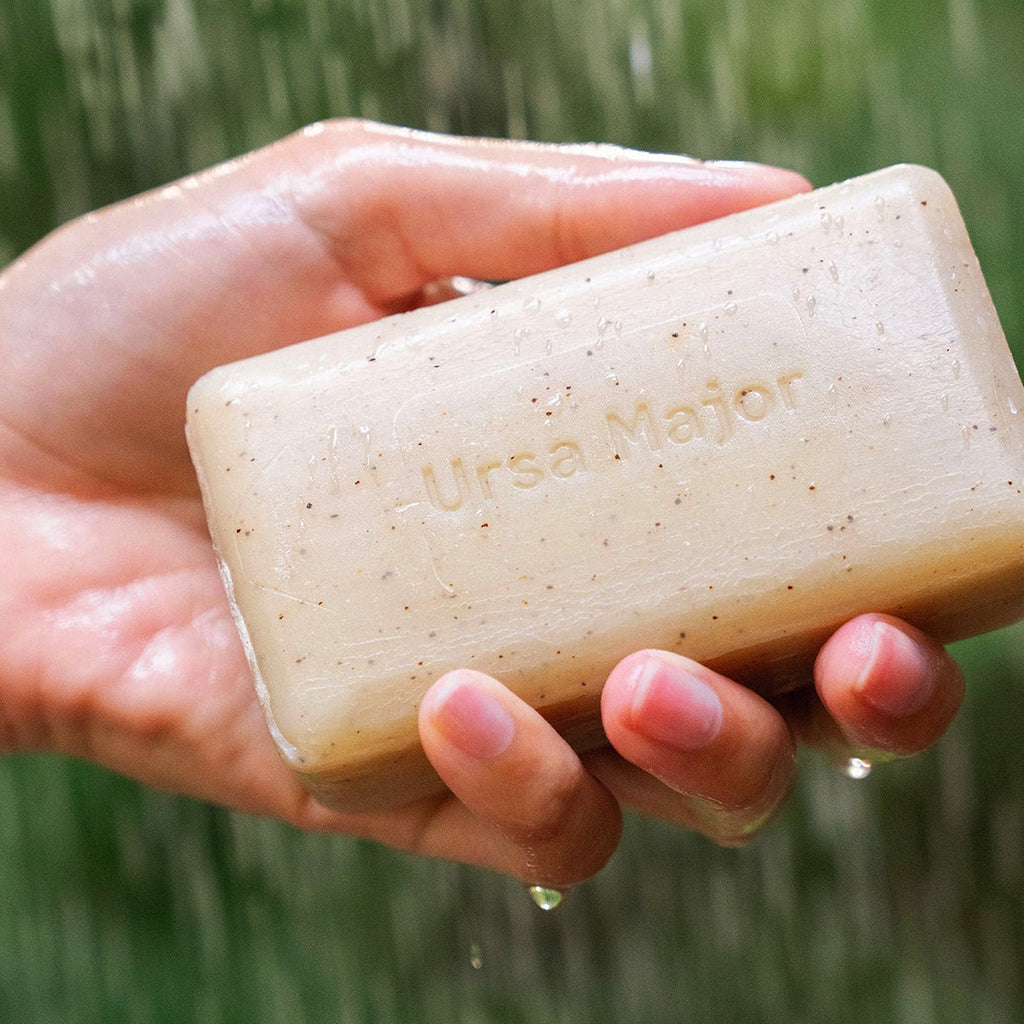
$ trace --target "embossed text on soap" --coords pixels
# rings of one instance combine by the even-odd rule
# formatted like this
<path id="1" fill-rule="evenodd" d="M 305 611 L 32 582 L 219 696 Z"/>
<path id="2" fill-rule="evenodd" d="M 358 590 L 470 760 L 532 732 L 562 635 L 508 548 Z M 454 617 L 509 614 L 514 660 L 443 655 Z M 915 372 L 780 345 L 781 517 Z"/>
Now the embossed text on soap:
<path id="1" fill-rule="evenodd" d="M 619 464 L 636 452 L 663 453 L 727 445 L 745 424 L 756 424 L 797 409 L 802 370 L 793 369 L 770 376 L 752 377 L 737 385 L 729 385 L 714 377 L 707 380 L 702 388 L 658 404 L 648 397 L 606 406 L 600 419 L 605 429 L 582 431 L 575 437 L 559 435 L 539 443 L 526 441 L 518 446 L 475 451 L 471 447 L 451 453 L 447 459 L 422 463 L 420 471 L 424 492 L 431 505 L 440 512 L 456 512 L 470 502 L 495 503 L 518 492 L 529 491 L 547 482 L 565 481 L 594 469 Z"/>
<path id="2" fill-rule="evenodd" d="M 613 492 L 647 487 L 643 474 L 657 470 L 663 483 L 667 473 L 681 485 L 705 475 L 713 462 L 716 475 L 740 473 L 759 445 L 776 452 L 807 431 L 802 425 L 821 411 L 821 385 L 816 371 L 808 376 L 806 336 L 799 310 L 779 295 L 759 294 L 686 313 L 684 298 L 667 291 L 651 294 L 643 318 L 614 337 L 591 339 L 583 329 L 560 351 L 548 341 L 532 356 L 445 388 L 427 390 L 405 402 L 394 418 L 395 437 L 405 468 L 400 507 L 431 509 L 439 524 L 453 516 L 481 513 L 493 531 L 505 515 L 535 515 L 541 504 L 586 517 Z"/>

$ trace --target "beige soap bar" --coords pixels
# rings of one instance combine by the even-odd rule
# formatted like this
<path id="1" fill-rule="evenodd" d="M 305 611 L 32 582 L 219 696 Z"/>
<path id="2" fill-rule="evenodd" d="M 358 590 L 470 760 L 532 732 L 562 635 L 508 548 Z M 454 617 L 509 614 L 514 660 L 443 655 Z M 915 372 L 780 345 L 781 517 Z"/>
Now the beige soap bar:
<path id="1" fill-rule="evenodd" d="M 822 638 L 856 612 L 895 613 L 948 641 L 1024 617 L 1024 393 L 954 200 L 935 172 L 899 166 L 561 269 L 215 370 L 196 384 L 189 398 L 188 433 L 225 579 L 270 726 L 283 754 L 324 802 L 347 810 L 399 804 L 440 786 L 417 744 L 416 708 L 423 691 L 445 670 L 468 665 L 495 675 L 537 707 L 580 748 L 600 742 L 599 691 L 616 660 L 643 646 L 680 651 L 766 690 L 801 681 Z"/>

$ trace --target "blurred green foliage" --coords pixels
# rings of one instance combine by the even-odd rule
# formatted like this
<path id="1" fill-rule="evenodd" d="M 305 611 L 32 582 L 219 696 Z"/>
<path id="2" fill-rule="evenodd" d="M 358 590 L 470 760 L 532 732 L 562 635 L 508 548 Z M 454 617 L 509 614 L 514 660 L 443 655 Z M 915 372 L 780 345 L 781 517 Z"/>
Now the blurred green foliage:
<path id="1" fill-rule="evenodd" d="M 0 1019 L 25 1022 L 326 1021 L 761 1021 L 1012 1022 L 1024 1012 L 1024 706 L 1024 627 L 957 646 L 971 685 L 965 712 L 937 750 L 854 783 L 810 758 L 790 810 L 751 848 L 729 852 L 650 822 L 631 821 L 622 850 L 605 873 L 546 916 L 509 882 L 456 866 L 421 862 L 360 842 L 311 836 L 143 789 L 89 766 L 24 755 L 0 762 Z M 957 193 L 1011 343 L 1023 357 L 1024 5 L 1016 0 L 611 0 L 421 0 L 5 0 L 0 7 L 0 264 L 66 219 L 274 139 L 318 118 L 355 115 L 438 130 L 554 140 L 590 140 L 791 164 L 821 184 L 900 160 L 930 164 L 945 174 Z"/>

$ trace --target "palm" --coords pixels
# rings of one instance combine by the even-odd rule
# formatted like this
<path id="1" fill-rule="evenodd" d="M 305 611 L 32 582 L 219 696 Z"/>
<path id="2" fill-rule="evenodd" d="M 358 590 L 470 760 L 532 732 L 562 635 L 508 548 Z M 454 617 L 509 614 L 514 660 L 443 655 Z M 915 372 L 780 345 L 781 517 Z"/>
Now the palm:
<path id="1" fill-rule="evenodd" d="M 344 273 L 330 241 L 302 220 L 317 213 L 298 204 L 265 218 L 260 209 L 285 200 L 271 159 L 261 175 L 246 175 L 247 167 L 196 190 L 179 188 L 126 205 L 56 235 L 6 275 L 3 330 L 9 356 L 23 364 L 4 377 L 19 384 L 3 396 L 4 546 L 8 554 L 4 612 L 13 642 L 4 645 L 0 676 L 45 706 L 48 688 L 59 689 L 66 723 L 60 737 L 16 737 L 20 742 L 58 746 L 163 786 L 311 824 L 326 821 L 276 757 L 253 695 L 248 670 L 222 589 L 182 431 L 185 392 L 194 379 L 214 365 L 389 312 L 389 304 Z M 132 250 L 146 254 L 144 264 L 134 263 Z"/>

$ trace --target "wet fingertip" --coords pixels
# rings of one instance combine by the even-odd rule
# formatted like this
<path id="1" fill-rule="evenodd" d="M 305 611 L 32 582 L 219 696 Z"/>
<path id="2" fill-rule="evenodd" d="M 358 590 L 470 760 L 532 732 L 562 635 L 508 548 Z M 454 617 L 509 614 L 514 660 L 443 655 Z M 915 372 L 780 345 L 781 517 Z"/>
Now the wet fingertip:
<path id="1" fill-rule="evenodd" d="M 749 181 L 769 182 L 787 194 L 811 191 L 813 186 L 804 175 L 791 169 L 763 163 L 727 159 L 705 161 L 703 166 L 712 170 L 734 178 Z"/>
<path id="2" fill-rule="evenodd" d="M 628 667 L 625 681 L 626 701 L 623 708 L 628 726 L 646 738 L 666 746 L 685 751 L 697 750 L 707 746 L 721 731 L 724 715 L 723 705 L 715 689 L 694 670 L 688 660 L 656 651 L 644 651 L 633 657 Z"/>
<path id="3" fill-rule="evenodd" d="M 848 641 L 851 659 L 859 663 L 852 690 L 874 710 L 896 718 L 906 718 L 924 709 L 932 699 L 936 690 L 938 670 L 935 658 L 921 643 L 893 624 L 881 618 L 864 618 L 856 623 Z"/>
<path id="4" fill-rule="evenodd" d="M 430 725 L 440 733 L 444 740 L 468 757 L 478 760 L 490 760 L 506 752 L 511 745 L 515 735 L 515 722 L 511 713 L 494 694 L 489 691 L 476 674 L 466 671 L 454 671 L 441 678 L 431 689 L 425 698 L 422 713 Z"/>

